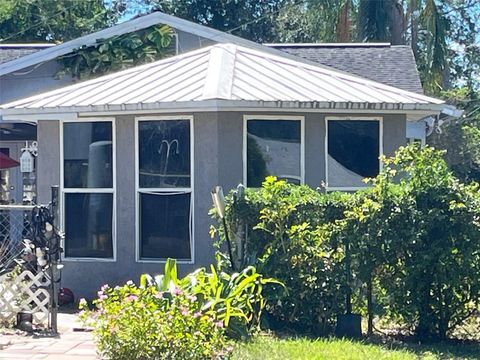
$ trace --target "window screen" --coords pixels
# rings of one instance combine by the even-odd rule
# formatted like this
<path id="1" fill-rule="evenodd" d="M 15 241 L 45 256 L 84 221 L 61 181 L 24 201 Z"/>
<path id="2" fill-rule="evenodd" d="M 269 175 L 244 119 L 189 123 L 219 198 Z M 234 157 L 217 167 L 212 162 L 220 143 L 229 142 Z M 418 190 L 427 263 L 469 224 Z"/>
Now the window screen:
<path id="1" fill-rule="evenodd" d="M 113 194 L 85 193 L 67 193 L 65 196 L 65 254 L 67 257 L 94 258 L 109 258 L 113 257 L 113 241 L 112 225 L 113 215 L 112 211 L 113 207 Z"/>
<path id="2" fill-rule="evenodd" d="M 301 184 L 301 122 L 298 120 L 257 120 L 247 120 L 247 186 L 252 187 L 260 187 L 266 176 L 273 175 L 286 180 L 292 183 Z"/>
<path id="3" fill-rule="evenodd" d="M 185 260 L 191 260 L 191 202 L 192 198 L 191 181 L 191 127 L 190 120 L 177 119 L 179 120 L 143 120 L 138 122 L 138 195 L 139 241 L 139 258 L 146 260 L 158 260 L 170 258 Z"/>
<path id="4" fill-rule="evenodd" d="M 113 138 L 111 121 L 85 122 L 64 122 L 63 127 L 63 186 L 62 190 L 64 203 L 65 256 L 76 258 L 113 258 L 114 195 L 113 180 Z"/>
<path id="5" fill-rule="evenodd" d="M 328 170 L 328 187 L 361 187 L 366 185 L 362 180 L 367 177 L 374 177 L 379 174 L 380 124 L 379 120 L 328 120 Z"/>
<path id="6" fill-rule="evenodd" d="M 64 160 L 64 188 L 111 188 L 113 184 L 112 173 L 112 126 L 111 122 L 87 122 L 79 123 L 64 123 L 64 138 L 63 142 Z"/>
<path id="7" fill-rule="evenodd" d="M 147 259 L 151 258 L 158 259 L 174 258 L 179 259 L 190 259 L 190 193 L 178 194 L 159 193 L 151 194 L 140 193 L 141 234 L 141 258 Z"/>
<path id="8" fill-rule="evenodd" d="M 139 181 L 140 188 L 190 187 L 190 125 L 188 120 L 169 120 L 167 121 L 147 121 L 139 123 L 139 172 L 140 176 Z"/>

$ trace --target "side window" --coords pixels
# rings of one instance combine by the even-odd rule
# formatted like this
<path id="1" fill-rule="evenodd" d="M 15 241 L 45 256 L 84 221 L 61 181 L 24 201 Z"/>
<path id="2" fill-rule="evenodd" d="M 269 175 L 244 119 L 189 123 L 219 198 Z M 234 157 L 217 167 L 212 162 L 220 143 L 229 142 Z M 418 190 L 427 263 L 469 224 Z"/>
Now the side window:
<path id="1" fill-rule="evenodd" d="M 375 177 L 379 172 L 380 168 L 381 142 L 381 121 L 373 119 L 371 120 L 345 120 L 327 119 L 327 157 L 326 161 L 327 165 L 327 187 L 331 189 L 354 188 L 358 188 L 366 186 L 362 179 L 369 177 Z"/>
<path id="2" fill-rule="evenodd" d="M 245 175 L 246 185 L 249 187 L 260 187 L 265 178 L 272 175 L 298 185 L 303 182 L 302 171 L 302 126 L 301 119 L 276 119 L 272 118 L 264 119 L 260 118 L 247 118 L 245 123 L 246 129 L 246 138 L 244 142 L 246 158 Z"/>
<path id="3" fill-rule="evenodd" d="M 190 119 L 170 119 L 166 120 L 139 120 L 138 125 L 137 192 L 137 217 L 139 222 L 138 233 L 139 260 L 163 260 L 169 258 L 188 261 L 192 259 L 192 182 L 191 177 L 192 169 L 191 138 L 192 125 Z"/>
<path id="4" fill-rule="evenodd" d="M 113 258 L 114 209 L 113 160 L 113 146 L 112 121 L 98 121 L 86 122 L 64 122 L 63 127 L 63 185 L 62 189 L 64 209 L 65 249 L 65 258 Z"/>

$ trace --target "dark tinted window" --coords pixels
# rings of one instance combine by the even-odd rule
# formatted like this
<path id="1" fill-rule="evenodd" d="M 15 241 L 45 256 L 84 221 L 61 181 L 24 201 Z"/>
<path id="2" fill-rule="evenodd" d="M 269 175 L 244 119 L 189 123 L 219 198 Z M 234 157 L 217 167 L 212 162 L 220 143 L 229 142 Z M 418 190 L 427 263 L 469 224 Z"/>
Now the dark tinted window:
<path id="1" fill-rule="evenodd" d="M 65 255 L 68 257 L 84 257 L 107 258 L 113 257 L 112 211 L 113 207 L 113 194 L 97 193 L 65 193 Z"/>
<path id="2" fill-rule="evenodd" d="M 379 172 L 379 145 L 380 138 L 379 134 L 380 126 L 379 121 L 373 120 L 330 120 L 328 123 L 328 172 L 329 186 L 362 186 L 362 179 L 368 177 L 375 177 Z"/>
<path id="3" fill-rule="evenodd" d="M 141 188 L 155 188 L 186 187 L 190 187 L 190 122 L 187 120 L 163 120 L 159 121 L 143 121 L 139 122 L 139 184 Z"/>
<path id="4" fill-rule="evenodd" d="M 112 173 L 112 126 L 111 122 L 87 122 L 83 123 L 64 123 L 64 188 L 110 188 L 113 186 Z"/>
<path id="5" fill-rule="evenodd" d="M 140 257 L 144 259 L 164 259 L 168 258 L 183 259 L 191 259 L 190 238 L 190 207 L 191 193 L 186 193 L 180 194 L 158 193 L 153 194 L 147 193 L 140 193 L 140 216 L 141 220 L 140 229 L 140 244 L 141 250 Z"/>
<path id="6" fill-rule="evenodd" d="M 247 186 L 252 187 L 260 187 L 266 176 L 273 175 L 297 184 L 301 183 L 301 122 L 296 120 L 247 120 Z"/>

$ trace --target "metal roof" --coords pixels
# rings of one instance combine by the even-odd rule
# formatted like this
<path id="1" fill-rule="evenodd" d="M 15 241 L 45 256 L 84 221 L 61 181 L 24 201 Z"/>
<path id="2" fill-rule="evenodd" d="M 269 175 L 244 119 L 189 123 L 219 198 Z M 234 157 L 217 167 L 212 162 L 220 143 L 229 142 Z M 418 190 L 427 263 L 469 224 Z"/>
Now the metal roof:
<path id="1" fill-rule="evenodd" d="M 74 112 L 151 109 L 158 109 L 167 107 L 182 109 L 182 105 L 201 107 L 207 100 L 225 101 L 239 106 L 268 107 L 301 107 L 328 108 L 414 110 L 428 110 L 437 111 L 442 107 L 443 101 L 357 77 L 333 70 L 265 52 L 232 44 L 217 44 L 212 46 L 90 80 L 9 103 L 0 107 L 1 115 L 27 113 Z"/>

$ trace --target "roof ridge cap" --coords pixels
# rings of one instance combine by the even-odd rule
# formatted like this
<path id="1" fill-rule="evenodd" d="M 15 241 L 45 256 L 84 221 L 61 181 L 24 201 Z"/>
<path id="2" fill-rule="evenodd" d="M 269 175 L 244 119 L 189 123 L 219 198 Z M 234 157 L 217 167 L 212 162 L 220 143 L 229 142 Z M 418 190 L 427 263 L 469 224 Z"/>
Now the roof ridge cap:
<path id="1" fill-rule="evenodd" d="M 236 59 L 237 45 L 229 43 L 225 43 L 212 46 L 210 51 L 210 55 L 202 99 L 231 99 L 235 64 Z"/>

